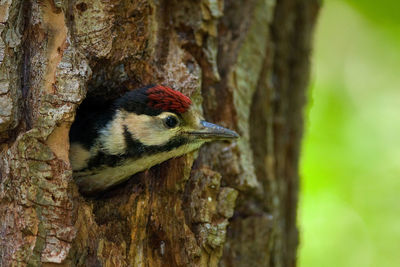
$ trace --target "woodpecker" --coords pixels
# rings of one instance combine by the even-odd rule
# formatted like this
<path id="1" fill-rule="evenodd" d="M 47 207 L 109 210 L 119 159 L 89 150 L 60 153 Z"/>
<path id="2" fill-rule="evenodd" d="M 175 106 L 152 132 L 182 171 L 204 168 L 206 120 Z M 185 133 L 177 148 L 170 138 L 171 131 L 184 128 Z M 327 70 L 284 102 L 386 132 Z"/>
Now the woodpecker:
<path id="1" fill-rule="evenodd" d="M 205 121 L 200 114 L 193 109 L 191 100 L 183 94 L 168 87 L 160 85 L 155 85 L 134 90 L 128 92 L 108 105 L 90 105 L 91 108 L 79 113 L 70 130 L 70 162 L 73 172 L 73 176 L 83 194 L 93 194 L 103 191 L 128 179 L 134 174 L 148 169 L 171 158 L 177 157 L 197 149 L 204 143 L 219 140 L 231 140 L 240 137 L 237 133 L 221 126 Z"/>

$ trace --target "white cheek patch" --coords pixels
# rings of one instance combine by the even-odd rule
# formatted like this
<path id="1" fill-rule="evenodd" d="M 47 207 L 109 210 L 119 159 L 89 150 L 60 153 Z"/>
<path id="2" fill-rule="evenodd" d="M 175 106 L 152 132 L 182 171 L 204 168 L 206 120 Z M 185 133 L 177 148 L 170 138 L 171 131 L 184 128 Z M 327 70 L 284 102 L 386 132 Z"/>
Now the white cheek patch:
<path id="1" fill-rule="evenodd" d="M 166 128 L 163 123 L 161 117 L 166 117 L 161 115 L 159 116 L 138 115 L 130 113 L 126 115 L 124 121 L 124 125 L 126 125 L 130 133 L 134 135 L 135 138 L 145 145 L 149 146 L 152 145 L 162 145 L 166 143 L 174 136 L 179 132 L 179 127 L 171 129 Z"/>

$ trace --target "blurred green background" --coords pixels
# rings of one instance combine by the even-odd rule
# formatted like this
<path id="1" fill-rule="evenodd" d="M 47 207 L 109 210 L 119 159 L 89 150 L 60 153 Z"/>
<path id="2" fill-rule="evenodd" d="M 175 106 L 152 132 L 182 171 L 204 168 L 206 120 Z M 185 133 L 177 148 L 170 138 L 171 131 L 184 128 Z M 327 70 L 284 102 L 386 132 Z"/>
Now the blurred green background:
<path id="1" fill-rule="evenodd" d="M 336 0 L 324 0 L 315 35 L 313 66 L 305 135 L 303 145 L 301 168 L 302 180 L 299 213 L 299 223 L 301 230 L 301 242 L 299 254 L 299 267 L 341 267 L 354 266 L 400 267 L 400 261 L 400 5 L 400 0 L 383 0 L 379 1 L 367 0 L 356 1 Z"/>

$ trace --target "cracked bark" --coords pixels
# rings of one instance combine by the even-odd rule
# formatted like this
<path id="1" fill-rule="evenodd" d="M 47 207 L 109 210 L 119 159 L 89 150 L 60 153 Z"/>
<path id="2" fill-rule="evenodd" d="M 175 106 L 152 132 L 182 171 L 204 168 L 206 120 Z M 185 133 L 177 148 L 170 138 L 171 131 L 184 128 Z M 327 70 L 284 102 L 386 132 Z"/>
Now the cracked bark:
<path id="1" fill-rule="evenodd" d="M 186 1 L 110 0 L 39 1 L 5 0 L 0 3 L 0 266 L 172 266 L 294 266 L 298 241 L 296 218 L 299 149 L 302 130 L 302 113 L 309 73 L 309 60 L 313 28 L 319 7 L 319 0 Z M 152 83 L 162 83 L 178 89 L 190 97 L 206 119 L 238 131 L 243 137 L 235 144 L 212 144 L 205 146 L 198 152 L 174 159 L 134 176 L 126 183 L 96 198 L 85 198 L 80 195 L 72 179 L 68 156 L 68 132 L 78 106 L 85 97 L 115 98 L 127 88 L 132 89 Z"/>

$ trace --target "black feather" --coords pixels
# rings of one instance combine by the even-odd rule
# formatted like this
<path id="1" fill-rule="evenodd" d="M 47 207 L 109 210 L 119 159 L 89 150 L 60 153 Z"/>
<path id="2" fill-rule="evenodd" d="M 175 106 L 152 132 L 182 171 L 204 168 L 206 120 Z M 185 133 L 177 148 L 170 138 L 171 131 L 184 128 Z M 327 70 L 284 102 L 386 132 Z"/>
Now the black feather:
<path id="1" fill-rule="evenodd" d="M 76 142 L 82 144 L 86 149 L 90 149 L 93 145 L 96 139 L 99 135 L 98 131 L 106 126 L 108 122 L 112 120 L 116 112 L 116 111 L 112 106 L 112 102 L 105 102 L 100 100 L 94 99 L 88 99 L 83 102 L 78 108 L 76 118 L 74 122 L 71 127 L 69 135 L 70 139 L 70 143 Z"/>
<path id="2" fill-rule="evenodd" d="M 157 109 L 153 108 L 148 105 L 148 100 L 146 92 L 148 89 L 154 87 L 154 84 L 146 87 L 127 92 L 123 96 L 116 100 L 114 104 L 116 109 L 123 109 L 129 112 L 133 112 L 139 115 L 144 114 L 148 115 L 153 116 L 159 115 L 162 111 L 161 109 Z"/>

